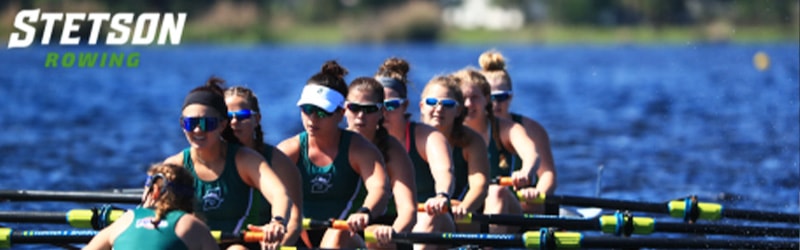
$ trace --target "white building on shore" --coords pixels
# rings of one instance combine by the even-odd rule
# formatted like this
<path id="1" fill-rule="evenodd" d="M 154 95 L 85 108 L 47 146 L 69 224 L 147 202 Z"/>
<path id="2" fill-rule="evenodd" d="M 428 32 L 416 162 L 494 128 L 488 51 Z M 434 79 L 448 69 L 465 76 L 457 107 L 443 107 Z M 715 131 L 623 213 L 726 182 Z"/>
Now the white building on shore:
<path id="1" fill-rule="evenodd" d="M 443 11 L 443 21 L 445 25 L 469 30 L 482 28 L 490 30 L 515 30 L 523 27 L 525 19 L 523 11 L 515 8 L 505 8 L 491 5 L 490 0 L 462 0 L 461 5 L 453 7 L 446 7 Z"/>

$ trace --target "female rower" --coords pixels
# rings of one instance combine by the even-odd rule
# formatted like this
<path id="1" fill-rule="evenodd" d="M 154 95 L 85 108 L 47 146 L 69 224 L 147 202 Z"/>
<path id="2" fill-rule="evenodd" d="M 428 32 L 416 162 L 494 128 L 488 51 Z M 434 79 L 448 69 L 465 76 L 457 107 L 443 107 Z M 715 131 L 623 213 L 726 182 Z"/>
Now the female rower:
<path id="1" fill-rule="evenodd" d="M 414 170 L 411 160 L 400 142 L 389 134 L 382 124 L 383 120 L 383 112 L 384 90 L 382 85 L 372 77 L 361 77 L 352 81 L 349 87 L 345 105 L 346 109 L 345 115 L 348 123 L 348 130 L 358 133 L 374 143 L 381 152 L 386 163 L 386 168 L 392 190 L 393 200 L 389 200 L 386 211 L 381 217 L 375 219 L 374 224 L 388 224 L 392 226 L 371 226 L 366 230 L 374 230 L 392 232 L 410 232 L 416 221 L 417 206 L 416 187 L 414 176 Z M 388 246 L 368 245 L 369 248 L 385 248 Z M 389 248 L 393 246 L 388 243 Z"/>
<path id="2" fill-rule="evenodd" d="M 371 219 L 383 213 L 388 196 L 388 183 L 381 152 L 370 142 L 361 135 L 339 128 L 338 124 L 343 118 L 343 104 L 348 91 L 343 77 L 348 72 L 334 61 L 328 61 L 323 66 L 321 71 L 308 80 L 297 103 L 301 111 L 302 124 L 305 130 L 296 136 L 284 140 L 278 146 L 297 166 L 300 170 L 303 182 L 303 214 L 305 218 L 318 219 L 346 219 L 351 232 L 334 229 L 328 229 L 323 232 L 311 230 L 306 231 L 308 237 L 303 239 L 309 247 L 318 245 L 322 248 L 343 248 L 364 247 L 363 239 L 355 233 L 364 229 Z M 353 202 L 361 188 L 366 188 L 367 192 L 362 207 L 353 207 Z M 317 242 L 321 235 L 321 242 Z"/>
<path id="3" fill-rule="evenodd" d="M 513 99 L 512 84 L 510 77 L 505 68 L 505 59 L 502 54 L 496 51 L 486 51 L 479 58 L 479 62 L 483 73 L 491 87 L 491 100 L 493 108 L 493 112 L 495 116 L 513 120 L 513 121 L 522 125 L 536 146 L 536 151 L 539 158 L 536 173 L 537 179 L 531 181 L 535 186 L 534 196 L 539 193 L 553 194 L 557 186 L 556 179 L 556 170 L 550 145 L 548 133 L 540 123 L 527 117 L 509 111 L 510 104 Z M 548 206 L 546 210 L 540 205 L 522 203 L 523 210 L 527 213 L 538 213 L 557 214 L 558 210 L 557 206 L 552 208 Z M 512 159 L 515 168 L 519 168 L 522 162 L 516 154 Z"/>
<path id="4" fill-rule="evenodd" d="M 490 88 L 485 78 L 480 72 L 470 69 L 465 69 L 455 73 L 454 77 L 458 78 L 465 97 L 465 107 L 468 111 L 463 124 L 479 133 L 487 144 L 490 166 L 490 178 L 495 178 L 501 176 L 511 176 L 514 188 L 518 190 L 522 189 L 525 198 L 534 198 L 535 188 L 528 188 L 537 158 L 534 144 L 522 126 L 508 119 L 496 118 L 493 114 L 492 103 L 488 101 L 490 96 Z M 497 184 L 493 184 L 489 186 L 483 214 L 522 214 L 519 199 L 509 189 Z M 490 233 L 511 233 L 517 229 L 509 227 L 490 225 Z M 512 168 L 509 163 L 511 154 L 521 155 L 522 161 L 522 167 L 518 169 Z"/>
<path id="5" fill-rule="evenodd" d="M 191 91 L 185 99 L 180 120 L 185 136 L 191 146 L 166 159 L 164 163 L 179 165 L 186 167 L 195 179 L 195 195 L 202 200 L 195 211 L 201 214 L 211 229 L 238 234 L 243 230 L 264 231 L 265 238 L 260 242 L 263 246 L 273 247 L 281 242 L 285 232 L 285 224 L 290 215 L 291 201 L 284 186 L 271 167 L 258 152 L 241 145 L 231 129 L 221 85 L 223 81 L 217 78 L 211 78 L 206 84 Z M 259 191 L 271 205 L 271 213 L 273 217 L 270 222 L 260 227 L 254 226 L 252 213 L 251 202 Z M 228 249 L 243 249 L 243 245 L 233 245 Z"/>
<path id="6" fill-rule="evenodd" d="M 302 188 L 299 170 L 292 163 L 286 155 L 272 145 L 264 143 L 261 121 L 262 116 L 257 97 L 251 89 L 241 86 L 235 86 L 225 89 L 225 100 L 228 110 L 228 116 L 234 134 L 243 145 L 260 153 L 282 181 L 292 201 L 291 216 L 287 220 L 287 231 L 281 245 L 295 245 L 302 229 Z M 261 216 L 256 223 L 267 223 L 270 219 L 270 206 L 262 196 L 255 196 L 252 210 L 260 212 L 251 214 Z"/>
<path id="7" fill-rule="evenodd" d="M 147 172 L 147 179 L 142 197 L 142 205 L 125 213 L 113 223 L 102 230 L 86 245 L 84 249 L 201 249 L 219 249 L 207 226 L 192 214 L 195 199 L 193 184 L 193 178 L 187 170 L 177 165 L 163 164 L 154 164 Z"/>
<path id="8" fill-rule="evenodd" d="M 409 102 L 407 95 L 407 76 L 410 66 L 405 60 L 398 58 L 388 58 L 380 67 L 375 77 L 383 86 L 385 97 L 384 101 L 383 126 L 387 128 L 390 135 L 401 142 L 414 164 L 417 202 L 425 202 L 426 212 L 417 213 L 417 222 L 412 230 L 416 232 L 451 232 L 455 230 L 454 220 L 448 215 L 450 199 L 453 193 L 454 181 L 450 147 L 444 134 L 425 124 L 412 121 L 407 111 Z M 464 207 L 456 205 L 456 211 L 465 211 Z"/>
<path id="9" fill-rule="evenodd" d="M 485 143 L 481 135 L 462 124 L 467 114 L 467 108 L 463 106 L 465 100 L 457 79 L 449 76 L 437 76 L 428 82 L 421 94 L 420 111 L 423 122 L 434 127 L 446 136 L 450 144 L 454 146 L 453 151 L 455 186 L 454 198 L 462 201 L 457 205 L 453 205 L 452 213 L 458 219 L 468 213 L 480 212 L 478 210 L 482 205 L 485 198 L 488 185 L 489 163 L 487 156 Z M 475 230 L 471 228 L 459 228 L 459 230 Z"/>

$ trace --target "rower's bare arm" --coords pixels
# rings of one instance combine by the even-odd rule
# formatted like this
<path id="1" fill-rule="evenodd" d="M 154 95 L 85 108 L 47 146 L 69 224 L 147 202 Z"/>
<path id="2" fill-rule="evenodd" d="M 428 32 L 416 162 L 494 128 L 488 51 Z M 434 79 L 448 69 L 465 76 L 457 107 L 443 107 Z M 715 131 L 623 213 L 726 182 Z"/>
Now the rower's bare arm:
<path id="1" fill-rule="evenodd" d="M 424 141 L 424 156 L 429 165 L 431 173 L 435 183 L 435 189 L 437 193 L 444 192 L 453 196 L 454 187 L 452 155 L 450 146 L 447 142 L 447 138 L 442 133 L 431 128 Z"/>
<path id="2" fill-rule="evenodd" d="M 467 157 L 468 167 L 468 176 L 469 190 L 462 201 L 461 205 L 466 207 L 469 212 L 476 212 L 484 200 L 485 199 L 488 187 L 489 165 L 488 155 L 486 152 L 486 147 L 482 137 L 472 130 L 468 130 L 467 135 L 471 137 L 469 145 L 465 149 L 464 155 Z"/>
<path id="3" fill-rule="evenodd" d="M 513 122 L 513 121 L 505 119 L 501 119 L 501 122 L 504 123 L 503 129 L 508 133 L 504 133 L 503 140 L 507 148 L 512 149 L 514 153 L 522 159 L 522 167 L 519 171 L 529 177 L 533 177 L 535 173 L 536 162 L 539 160 L 539 156 L 536 150 L 536 145 L 534 141 L 522 125 Z"/>
<path id="4" fill-rule="evenodd" d="M 554 193 L 557 186 L 556 180 L 557 174 L 550 144 L 549 136 L 545 128 L 535 121 L 524 117 L 523 123 L 526 129 L 526 131 L 533 139 L 536 146 L 536 150 L 540 159 L 539 167 L 536 173 L 539 179 L 537 183 L 537 188 L 540 192 L 544 192 L 550 194 Z"/>
<path id="5" fill-rule="evenodd" d="M 289 218 L 290 209 L 292 202 L 286 189 L 282 182 L 277 175 L 260 154 L 249 148 L 242 147 L 237 154 L 236 161 L 237 167 L 240 171 L 239 172 L 245 183 L 260 191 L 272 207 L 272 216 L 281 216 L 284 218 Z"/>
<path id="6" fill-rule="evenodd" d="M 301 174 L 300 174 L 298 169 L 286 155 L 277 148 L 273 149 L 272 167 L 275 171 L 282 181 L 292 202 L 291 209 L 291 216 L 285 218 L 288 220 L 287 227 L 287 233 L 282 241 L 283 245 L 294 245 L 300 235 L 302 228 L 302 206 L 303 199 Z"/>
<path id="7" fill-rule="evenodd" d="M 351 165 L 356 172 L 358 172 L 364 182 L 367 194 L 362 205 L 370 209 L 372 217 L 377 217 L 384 209 L 388 200 L 388 194 L 390 190 L 388 178 L 385 168 L 385 164 L 381 153 L 376 146 L 358 134 L 354 134 L 351 138 L 351 143 L 349 153 L 349 157 Z"/>
<path id="8" fill-rule="evenodd" d="M 99 232 L 92 239 L 83 249 L 88 250 L 103 250 L 112 249 L 113 243 L 116 238 L 132 223 L 134 215 L 132 211 L 126 211 L 122 216 L 110 225 Z"/>
<path id="9" fill-rule="evenodd" d="M 416 188 L 414 166 L 409 156 L 404 149 L 402 144 L 393 137 L 389 137 L 389 160 L 386 164 L 388 173 L 389 173 L 393 196 L 395 201 L 397 212 L 397 217 L 392 226 L 395 232 L 410 232 L 413 227 L 416 223 L 416 200 Z"/>
<path id="10" fill-rule="evenodd" d="M 211 234 L 209 229 L 203 222 L 191 214 L 188 214 L 181 217 L 175 226 L 175 233 L 184 243 L 189 249 L 206 250 L 216 250 L 220 248 Z"/>

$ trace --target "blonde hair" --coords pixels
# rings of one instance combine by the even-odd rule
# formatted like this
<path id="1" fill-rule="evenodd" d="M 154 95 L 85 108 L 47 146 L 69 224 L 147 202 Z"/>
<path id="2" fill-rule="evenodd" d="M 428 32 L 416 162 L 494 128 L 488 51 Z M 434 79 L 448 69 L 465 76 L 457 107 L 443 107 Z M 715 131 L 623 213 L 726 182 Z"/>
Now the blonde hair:
<path id="1" fill-rule="evenodd" d="M 492 132 L 491 137 L 495 139 L 495 144 L 500 151 L 505 151 L 501 142 L 498 122 L 494 115 L 493 104 L 490 100 L 491 96 L 491 87 L 483 74 L 472 68 L 466 68 L 454 73 L 453 76 L 459 80 L 461 86 L 476 86 L 487 101 L 485 108 L 486 114 L 486 119 L 490 121 L 491 131 Z M 500 153 L 499 156 L 499 168 L 509 168 L 505 154 Z"/>
<path id="2" fill-rule="evenodd" d="M 463 107 L 464 103 L 464 95 L 460 88 L 460 79 L 449 75 L 447 76 L 436 76 L 428 82 L 422 92 L 422 98 L 424 99 L 426 94 L 432 86 L 440 86 L 445 87 L 448 91 L 458 103 L 459 106 Z M 470 143 L 469 139 L 466 135 L 466 129 L 463 123 L 467 114 L 467 110 L 461 107 L 461 111 L 455 118 L 450 135 L 446 135 L 453 146 L 464 147 Z"/>
<path id="3" fill-rule="evenodd" d="M 482 72 L 489 82 L 495 82 L 499 81 L 507 83 L 510 89 L 512 89 L 512 83 L 509 75 L 506 69 L 506 61 L 503 55 L 499 52 L 495 50 L 490 50 L 483 53 L 479 56 L 479 64 L 482 68 Z"/>

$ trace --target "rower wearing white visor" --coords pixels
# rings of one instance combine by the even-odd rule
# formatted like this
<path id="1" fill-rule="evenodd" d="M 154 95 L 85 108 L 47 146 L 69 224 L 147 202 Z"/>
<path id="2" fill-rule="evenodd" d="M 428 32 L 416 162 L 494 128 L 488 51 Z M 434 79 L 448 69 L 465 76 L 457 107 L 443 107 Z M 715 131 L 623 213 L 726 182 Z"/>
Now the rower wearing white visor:
<path id="1" fill-rule="evenodd" d="M 364 247 L 364 240 L 356 232 L 363 230 L 374 216 L 378 216 L 384 210 L 389 188 L 383 160 L 381 153 L 373 144 L 362 136 L 337 127 L 343 118 L 344 112 L 343 105 L 348 89 L 343 77 L 348 72 L 334 61 L 324 63 L 321 71 L 310 78 L 303 90 L 297 105 L 299 107 L 304 131 L 297 135 L 282 141 L 278 146 L 297 166 L 301 172 L 303 191 L 303 217 L 311 219 L 333 219 L 347 220 L 350 230 L 327 229 L 323 231 L 311 230 L 306 231 L 300 236 L 307 247 L 334 248 L 345 248 Z M 361 208 L 353 205 L 358 193 L 364 188 L 368 191 Z"/>

